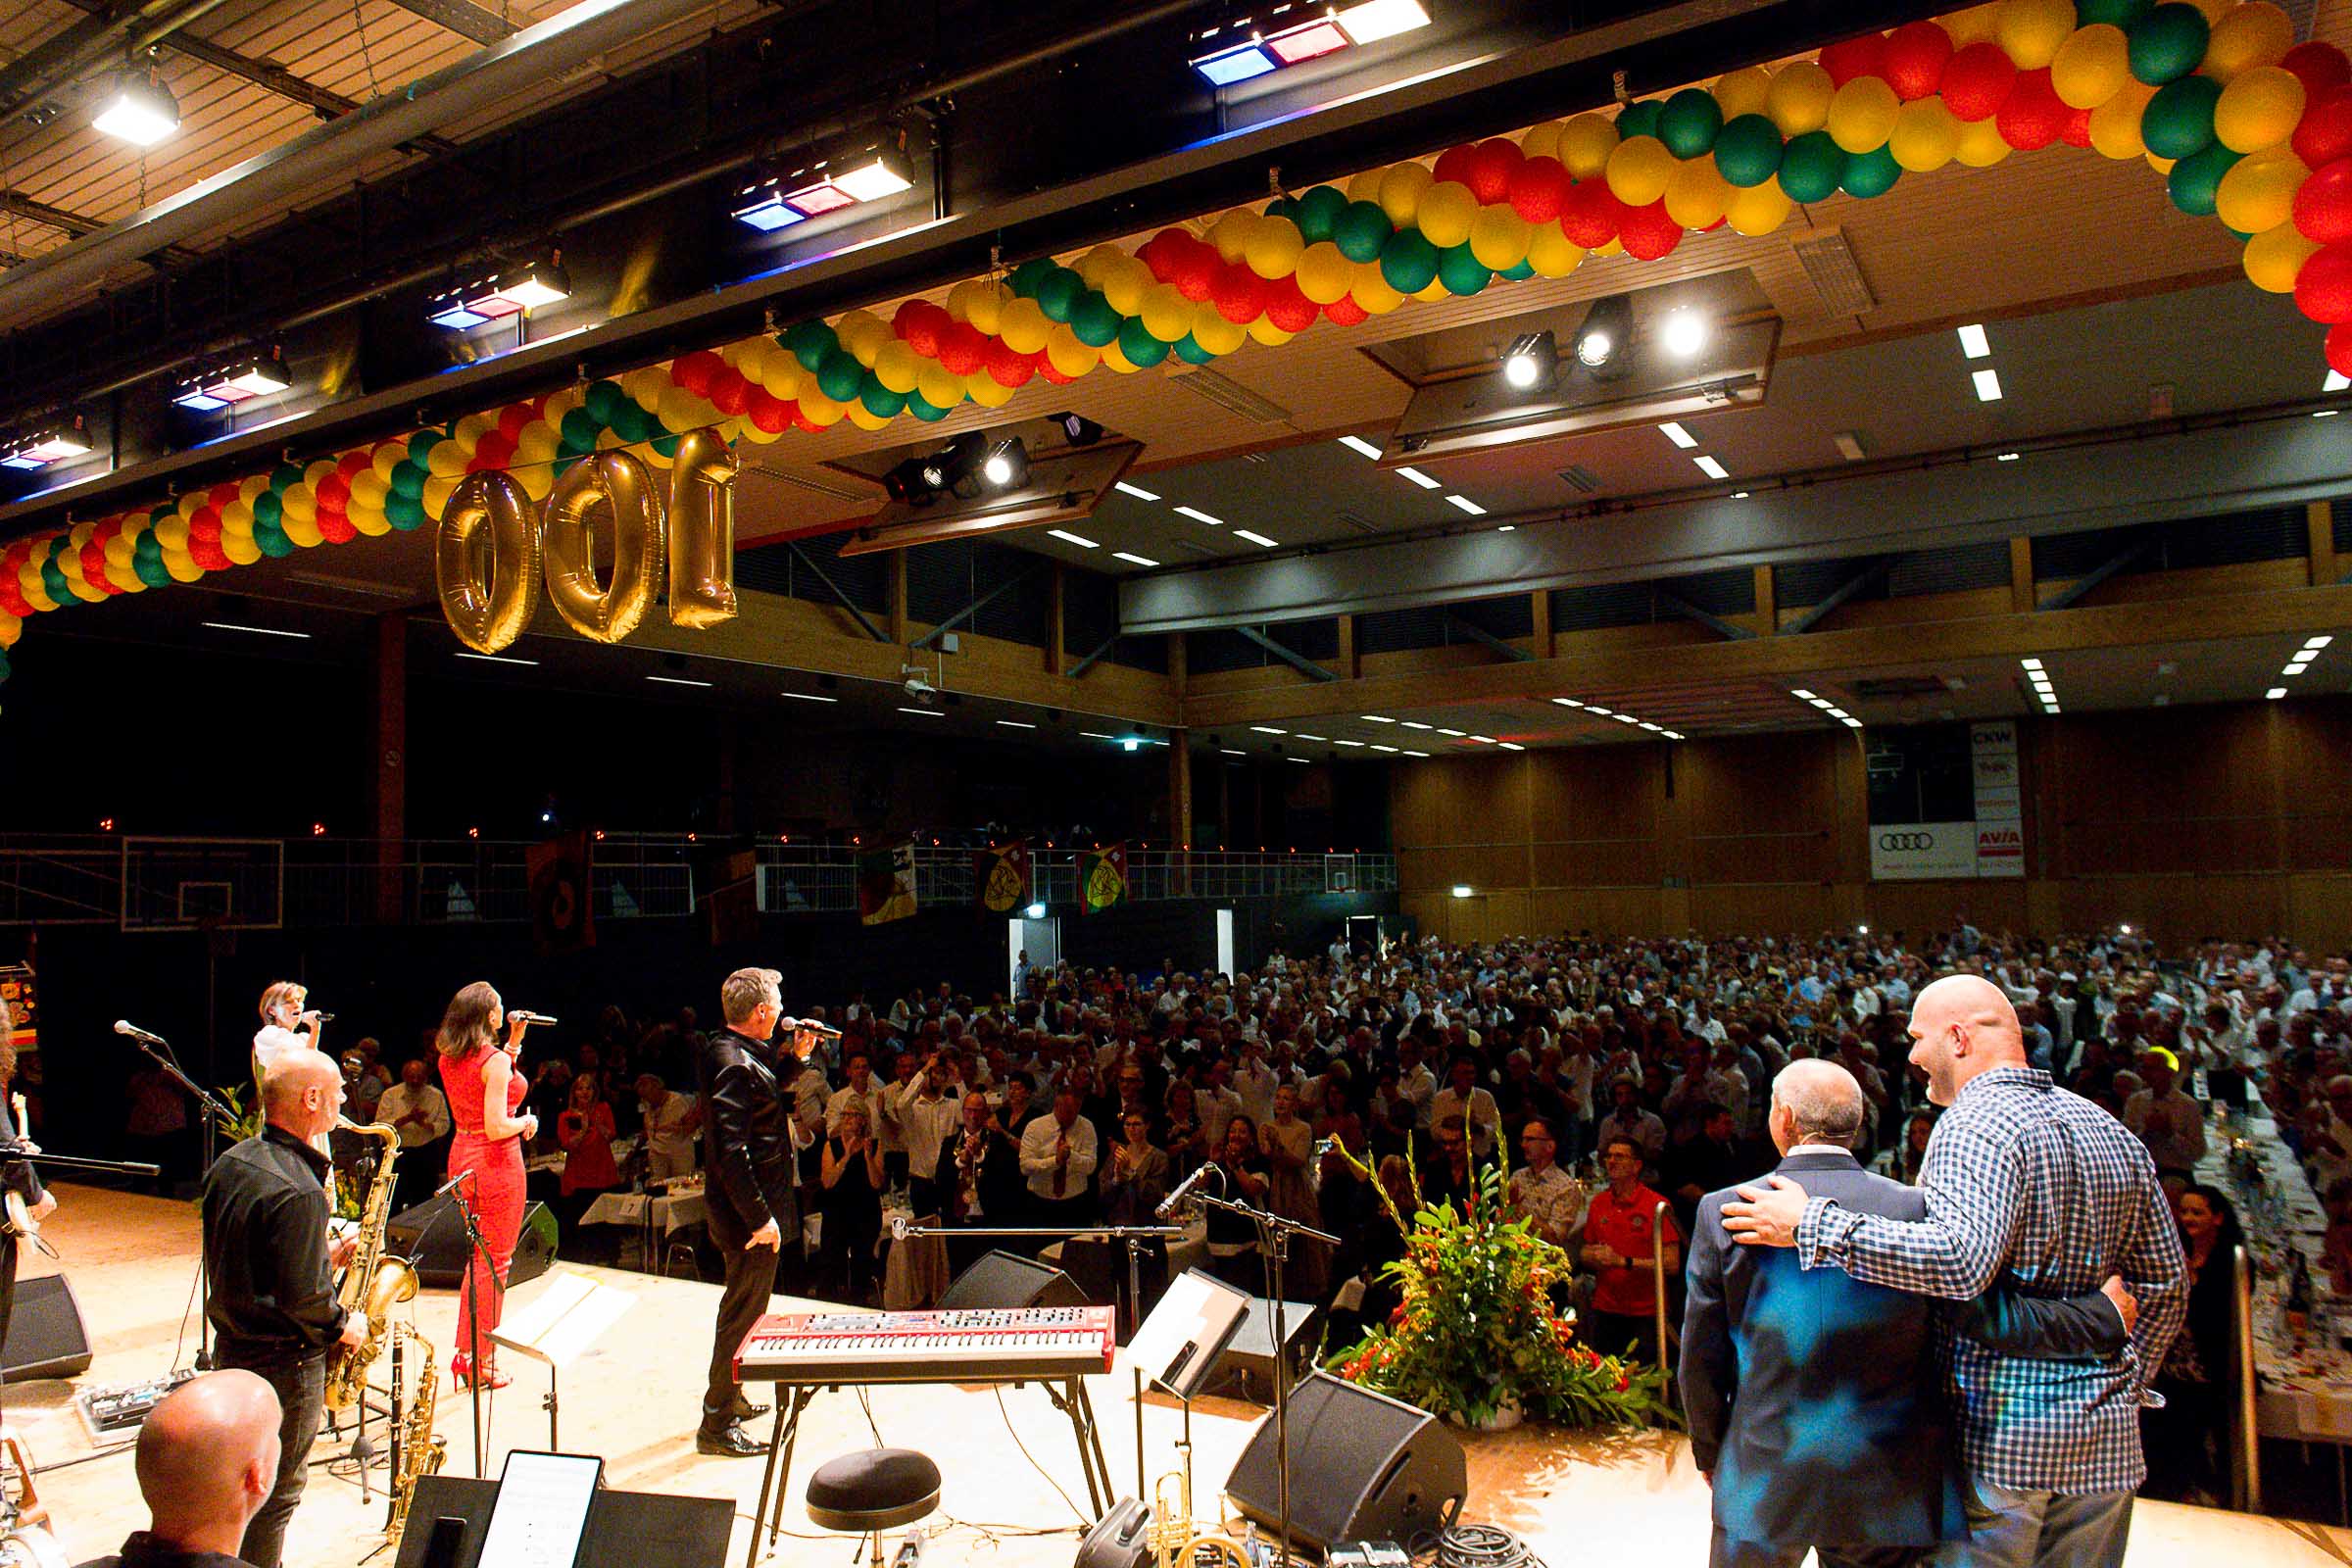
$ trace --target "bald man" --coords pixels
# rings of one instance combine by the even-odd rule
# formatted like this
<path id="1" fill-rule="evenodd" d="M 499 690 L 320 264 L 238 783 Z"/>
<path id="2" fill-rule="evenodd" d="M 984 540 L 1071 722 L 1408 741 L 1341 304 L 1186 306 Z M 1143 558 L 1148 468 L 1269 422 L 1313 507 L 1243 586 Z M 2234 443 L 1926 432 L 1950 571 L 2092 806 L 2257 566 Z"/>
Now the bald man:
<path id="1" fill-rule="evenodd" d="M 1938 1549 L 1939 1564 L 2062 1568 L 2122 1562 L 2133 1493 L 2146 1476 L 2137 1421 L 2147 1382 L 2185 1318 L 2186 1277 L 2180 1238 L 2148 1152 L 2118 1120 L 2031 1066 L 2010 999 L 1979 975 L 1937 979 L 1913 1000 L 1910 1061 L 1927 1075 L 1931 1102 L 1948 1107 L 1932 1134 L 1919 1183 L 1927 1214 L 1910 1221 L 1858 1212 L 1780 1172 L 1724 1205 L 1725 1226 L 1741 1245 L 1792 1247 L 1803 1269 L 1834 1267 L 1862 1282 L 1953 1300 L 1973 1300 L 1997 1284 L 2019 1297 L 2045 1299 L 2081 1297 L 2120 1274 L 2141 1305 L 2124 1354 L 2047 1360 L 1963 1336 L 1944 1335 L 1943 1365 L 1959 1410 L 1971 1539 Z"/>
<path id="2" fill-rule="evenodd" d="M 151 1515 L 148 1529 L 130 1534 L 118 1554 L 93 1560 L 82 1568 L 242 1568 L 241 1544 L 249 1523 L 271 1494 L 279 1466 L 281 1408 L 271 1386 L 250 1371 L 224 1370 L 199 1376 L 171 1394 L 152 1410 L 140 1431 L 134 1462 L 138 1484 Z"/>
<path id="3" fill-rule="evenodd" d="M 290 1053 L 274 1064 L 264 1085 L 266 1126 L 222 1154 L 206 1178 L 202 1215 L 209 1291 L 207 1307 L 220 1366 L 248 1369 L 266 1382 L 280 1401 L 279 1459 L 270 1494 L 246 1527 L 239 1556 L 256 1568 L 278 1568 L 286 1526 L 304 1490 L 309 1452 L 322 1419 L 326 1356 L 336 1346 L 357 1346 L 365 1337 L 365 1321 L 346 1312 L 336 1298 L 332 1270 L 348 1261 L 357 1243 L 329 1245 L 329 1206 L 323 1183 L 328 1163 L 314 1144 L 335 1122 L 344 1092 L 338 1064 L 318 1051 Z"/>

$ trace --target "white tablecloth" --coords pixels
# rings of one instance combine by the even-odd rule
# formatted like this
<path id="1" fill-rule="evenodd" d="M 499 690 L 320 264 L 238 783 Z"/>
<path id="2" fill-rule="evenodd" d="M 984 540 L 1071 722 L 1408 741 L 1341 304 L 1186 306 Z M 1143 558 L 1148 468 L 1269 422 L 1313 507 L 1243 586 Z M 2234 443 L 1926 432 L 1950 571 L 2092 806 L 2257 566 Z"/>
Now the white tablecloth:
<path id="1" fill-rule="evenodd" d="M 706 1216 L 706 1200 L 700 1190 L 676 1195 L 608 1192 L 597 1197 L 582 1216 L 582 1224 L 651 1225 L 665 1236 L 682 1228 L 702 1223 Z"/>

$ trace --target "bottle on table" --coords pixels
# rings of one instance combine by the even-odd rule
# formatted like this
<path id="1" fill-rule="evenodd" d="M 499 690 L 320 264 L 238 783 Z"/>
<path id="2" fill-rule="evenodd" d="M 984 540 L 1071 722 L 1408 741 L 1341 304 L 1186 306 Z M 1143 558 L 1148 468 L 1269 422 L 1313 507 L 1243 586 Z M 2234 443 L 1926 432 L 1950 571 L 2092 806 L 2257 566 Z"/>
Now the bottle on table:
<path id="1" fill-rule="evenodd" d="M 2282 1306 L 2283 1327 L 2297 1348 L 2301 1349 L 2308 1341 L 2314 1300 L 2314 1292 L 2306 1256 L 2298 1250 L 2295 1253 L 2288 1287 Z"/>

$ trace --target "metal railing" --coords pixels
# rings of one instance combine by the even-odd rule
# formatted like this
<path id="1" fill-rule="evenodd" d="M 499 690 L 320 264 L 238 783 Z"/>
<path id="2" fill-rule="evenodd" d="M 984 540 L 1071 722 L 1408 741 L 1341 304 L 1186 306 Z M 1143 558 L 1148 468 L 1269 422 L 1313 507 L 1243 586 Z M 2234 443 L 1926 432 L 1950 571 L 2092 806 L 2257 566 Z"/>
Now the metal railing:
<path id="1" fill-rule="evenodd" d="M 1215 902 L 1396 890 L 1396 868 L 1393 855 L 1291 855 L 1174 850 L 1130 850 L 1127 855 L 1128 902 L 1152 902 L 1190 899 Z M 842 912 L 856 910 L 859 857 L 871 852 L 853 847 L 777 844 L 759 847 L 759 907 L 768 911 Z M 981 851 L 924 846 L 913 851 L 917 906 L 972 906 L 978 903 Z M 1082 850 L 1033 849 L 1031 901 L 1052 909 L 1067 909 L 1079 903 Z"/>
<path id="2" fill-rule="evenodd" d="M 2232 1351 L 2236 1366 L 2237 1395 L 2231 1414 L 2236 1441 L 2230 1445 L 2231 1509 L 2256 1514 L 2262 1510 L 2258 1418 L 2258 1395 L 2253 1325 L 2254 1304 L 2253 1288 L 2254 1273 L 2249 1250 L 2241 1244 L 2232 1250 L 2234 1334 Z"/>

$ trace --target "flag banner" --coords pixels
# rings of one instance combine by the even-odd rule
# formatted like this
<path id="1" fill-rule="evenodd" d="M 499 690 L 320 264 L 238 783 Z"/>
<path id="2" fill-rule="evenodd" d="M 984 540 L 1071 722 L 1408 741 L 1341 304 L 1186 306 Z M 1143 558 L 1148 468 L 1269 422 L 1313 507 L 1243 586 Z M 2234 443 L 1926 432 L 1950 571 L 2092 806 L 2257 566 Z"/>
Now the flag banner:
<path id="1" fill-rule="evenodd" d="M 544 956 L 580 951 L 595 946 L 592 894 L 592 848 L 587 832 L 568 832 L 528 849 L 525 857 L 535 950 Z"/>
<path id="2" fill-rule="evenodd" d="M 1032 902 L 1033 866 L 1029 844 L 1024 838 L 1003 846 L 992 846 L 976 853 L 974 882 L 980 906 L 991 912 L 1008 915 L 1019 911 Z"/>
<path id="3" fill-rule="evenodd" d="M 859 856 L 858 866 L 858 889 L 859 916 L 864 925 L 878 925 L 912 915 L 917 907 L 913 849 L 910 842 Z"/>
<path id="4" fill-rule="evenodd" d="M 1128 897 L 1127 854 L 1124 842 L 1082 853 L 1080 858 L 1082 913 L 1098 912 L 1122 905 Z"/>

